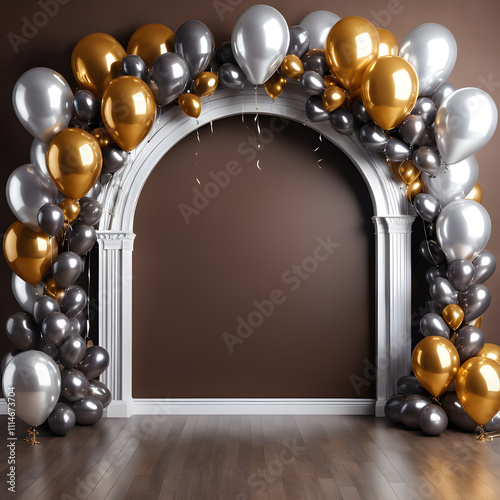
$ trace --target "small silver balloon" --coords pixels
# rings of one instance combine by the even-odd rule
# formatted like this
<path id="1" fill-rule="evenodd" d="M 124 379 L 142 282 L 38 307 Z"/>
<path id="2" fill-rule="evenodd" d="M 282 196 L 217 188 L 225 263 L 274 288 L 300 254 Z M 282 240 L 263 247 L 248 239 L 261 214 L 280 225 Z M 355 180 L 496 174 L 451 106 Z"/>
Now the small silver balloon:
<path id="1" fill-rule="evenodd" d="M 422 120 L 425 126 L 426 127 L 432 124 L 436 117 L 437 110 L 434 102 L 430 98 L 424 97 L 420 97 L 416 102 L 414 107 L 411 112 L 411 116 L 419 116 Z M 418 140 L 414 142 L 418 143 Z"/>
<path id="2" fill-rule="evenodd" d="M 415 114 L 411 114 L 406 116 L 398 127 L 399 134 L 411 147 L 418 143 L 419 140 L 422 136 L 425 131 L 426 126 L 422 117 Z"/>
<path id="3" fill-rule="evenodd" d="M 354 120 L 352 114 L 346 109 L 340 107 L 336 109 L 329 114 L 329 120 L 334 130 L 343 135 L 352 135 L 354 131 Z"/>
<path id="4" fill-rule="evenodd" d="M 325 121 L 325 120 L 329 119 L 329 114 L 327 110 L 323 106 L 322 101 L 320 96 L 311 96 L 307 101 L 305 106 L 305 110 L 307 119 L 313 122 Z"/>
<path id="5" fill-rule="evenodd" d="M 33 305 L 44 293 L 44 285 L 42 281 L 36 285 L 29 284 L 27 283 L 14 273 L 13 272 L 11 280 L 11 286 L 13 294 L 19 305 L 28 313 L 32 313 Z"/>
<path id="6" fill-rule="evenodd" d="M 72 318 L 70 318 L 71 330 L 72 332 L 77 333 L 80 335 L 85 335 L 87 332 L 87 326 L 88 320 L 87 316 L 85 312 L 83 312 Z"/>
<path id="7" fill-rule="evenodd" d="M 70 322 L 66 315 L 59 312 L 53 312 L 46 317 L 43 322 L 41 328 L 43 341 L 53 348 L 58 348 L 68 336 L 70 332 Z"/>
<path id="8" fill-rule="evenodd" d="M 30 162 L 35 165 L 36 169 L 47 178 L 51 177 L 50 176 L 47 168 L 46 161 L 46 155 L 48 144 L 45 143 L 37 139 L 34 139 L 31 146 L 30 151 Z"/>
<path id="9" fill-rule="evenodd" d="M 147 76 L 147 66 L 143 59 L 137 55 L 129 55 L 122 59 L 122 69 L 121 71 L 123 75 L 127 75 L 134 76 L 140 79 L 145 81 Z"/>
<path id="10" fill-rule="evenodd" d="M 420 425 L 419 420 L 421 411 L 428 405 L 432 404 L 431 400 L 423 396 L 419 395 L 410 395 L 406 396 L 401 405 L 400 410 L 400 419 L 402 424 L 411 429 L 419 429 Z"/>
<path id="11" fill-rule="evenodd" d="M 458 329 L 456 333 L 454 344 L 458 352 L 460 359 L 460 364 L 462 364 L 470 358 L 477 356 L 484 345 L 484 335 L 480 329 L 472 325 L 465 325 Z"/>
<path id="12" fill-rule="evenodd" d="M 52 265 L 52 269 L 54 280 L 59 287 L 63 289 L 67 288 L 76 282 L 82 271 L 82 260 L 80 256 L 72 251 L 67 251 L 58 255 L 54 260 Z"/>
<path id="13" fill-rule="evenodd" d="M 324 54 L 324 50 L 314 49 L 309 51 L 303 56 L 302 61 L 304 71 L 313 71 L 317 73 L 323 77 L 328 71 L 328 65 Z"/>
<path id="14" fill-rule="evenodd" d="M 427 298 L 425 302 L 425 310 L 430 313 L 435 313 L 439 315 L 443 314 L 442 313 L 443 307 L 440 305 L 434 300 L 430 298 Z"/>
<path id="15" fill-rule="evenodd" d="M 73 402 L 78 401 L 86 397 L 88 392 L 88 381 L 84 374 L 77 369 L 65 369 L 61 371 L 61 396 L 68 401 Z"/>
<path id="16" fill-rule="evenodd" d="M 424 389 L 422 385 L 418 381 L 416 377 L 411 375 L 406 375 L 397 380 L 397 387 L 398 393 L 404 396 L 415 394 L 419 394 L 428 397 L 429 395 L 428 391 Z"/>
<path id="17" fill-rule="evenodd" d="M 466 291 L 460 294 L 460 305 L 464 311 L 464 322 L 473 321 L 484 313 L 488 308 L 491 302 L 491 293 L 486 286 L 479 284 L 473 284 L 468 287 Z"/>
<path id="18" fill-rule="evenodd" d="M 59 347 L 58 351 L 59 355 L 59 360 L 66 368 L 71 369 L 75 367 L 83 358 L 87 349 L 85 340 L 79 335 L 72 334 L 74 335 L 69 335 Z"/>
<path id="19" fill-rule="evenodd" d="M 243 90 L 246 78 L 243 72 L 237 65 L 230 63 L 224 63 L 219 69 L 218 73 L 220 82 L 225 86 L 233 90 L 237 91 L 241 91 Z"/>
<path id="20" fill-rule="evenodd" d="M 456 87 L 452 84 L 448 82 L 444 82 L 431 94 L 431 98 L 435 104 L 436 108 L 439 108 L 443 101 L 451 94 L 456 90 Z"/>
<path id="21" fill-rule="evenodd" d="M 73 252 L 80 256 L 84 255 L 90 251 L 94 245 L 97 239 L 97 235 L 95 229 L 91 226 L 90 226 L 81 222 L 72 226 L 72 230 L 68 239 L 68 248 Z"/>
<path id="22" fill-rule="evenodd" d="M 385 153 L 387 157 L 390 161 L 399 162 L 406 160 L 410 157 L 411 153 L 409 146 L 404 142 L 396 138 L 392 137 L 387 140 L 385 149 Z"/>
<path id="23" fill-rule="evenodd" d="M 103 160 L 102 173 L 113 173 L 117 171 L 122 168 L 125 164 L 127 160 L 129 153 L 118 147 L 119 146 L 111 145 L 104 149 L 102 154 Z"/>
<path id="24" fill-rule="evenodd" d="M 454 287 L 454 288 L 460 292 L 464 292 L 469 286 L 472 282 L 474 278 L 475 274 L 475 268 L 473 264 L 469 261 L 464 259 L 457 259 L 449 264 L 447 275 L 450 282 Z"/>
<path id="25" fill-rule="evenodd" d="M 439 202 L 431 195 L 424 193 L 419 193 L 414 200 L 413 206 L 417 214 L 424 220 L 428 222 L 432 222 L 436 219 L 440 212 L 441 208 Z"/>
<path id="26" fill-rule="evenodd" d="M 415 151 L 413 155 L 412 160 L 418 169 L 427 174 L 431 176 L 436 176 L 440 171 L 441 163 L 441 159 L 437 151 L 433 148 L 429 146 L 421 146 Z"/>
<path id="27" fill-rule="evenodd" d="M 376 152 L 384 152 L 388 141 L 387 137 L 384 130 L 373 122 L 369 122 L 360 129 L 360 139 L 363 145 L 368 149 L 372 150 Z"/>
<path id="28" fill-rule="evenodd" d="M 75 93 L 73 102 L 74 106 L 74 111 L 77 118 L 84 122 L 90 122 L 95 119 L 98 115 L 99 111 L 99 102 L 91 92 L 87 90 L 79 90 Z"/>
<path id="29" fill-rule="evenodd" d="M 297 25 L 289 28 L 290 37 L 290 41 L 287 52 L 287 55 L 295 55 L 301 59 L 309 49 L 310 43 L 310 39 L 308 30 L 301 26 Z"/>
<path id="30" fill-rule="evenodd" d="M 320 10 L 312 12 L 304 17 L 299 24 L 302 27 L 308 32 L 310 41 L 309 46 L 310 49 L 319 49 L 324 50 L 327 38 L 331 29 L 341 18 L 337 15 L 329 11 Z"/>
<path id="31" fill-rule="evenodd" d="M 497 261 L 495 255 L 491 251 L 487 250 L 482 250 L 473 261 L 472 263 L 475 269 L 475 275 L 471 283 L 478 284 L 483 283 L 489 279 L 494 273 L 496 269 L 497 265 Z"/>
<path id="32" fill-rule="evenodd" d="M 61 311 L 65 314 L 70 318 L 74 317 L 81 313 L 85 308 L 87 304 L 87 294 L 80 286 L 76 285 L 71 285 L 64 291 L 60 300 Z"/>
<path id="33" fill-rule="evenodd" d="M 428 126 L 419 140 L 417 146 L 421 147 L 424 146 L 428 146 L 434 148 L 436 148 L 436 143 L 434 130 L 433 126 Z"/>
<path id="34" fill-rule="evenodd" d="M 76 419 L 76 424 L 81 425 L 92 425 L 99 421 L 102 416 L 103 412 L 103 406 L 99 400 L 91 396 L 87 396 L 81 400 L 76 402 L 72 404 L 72 408 L 75 413 Z"/>
<path id="35" fill-rule="evenodd" d="M 439 245 L 435 241 L 431 240 L 423 240 L 419 246 L 419 250 L 422 256 L 431 264 L 438 265 L 445 261 L 446 257 L 443 251 Z"/>
<path id="36" fill-rule="evenodd" d="M 93 380 L 89 380 L 89 386 L 88 395 L 94 397 L 99 400 L 105 409 L 111 402 L 112 396 L 110 391 L 105 384 L 95 379 L 91 379 Z"/>
<path id="37" fill-rule="evenodd" d="M 64 225 L 65 217 L 64 213 L 61 208 L 57 205 L 52 203 L 47 203 L 40 208 L 37 215 L 37 220 L 40 227 L 46 234 L 52 237 L 56 236 Z"/>
<path id="38" fill-rule="evenodd" d="M 448 425 L 448 418 L 446 412 L 438 405 L 432 404 L 427 406 L 421 411 L 419 419 L 419 424 L 422 431 L 427 435 L 436 436 L 445 431 Z"/>
<path id="39" fill-rule="evenodd" d="M 84 197 L 79 200 L 80 206 L 80 211 L 79 218 L 85 225 L 93 226 L 98 223 L 102 215 L 102 207 L 101 203 L 96 200 L 92 198 Z"/>
<path id="40" fill-rule="evenodd" d="M 468 432 L 472 432 L 476 429 L 477 425 L 462 407 L 462 406 L 455 391 L 448 391 L 440 397 L 440 402 L 448 417 L 449 421 L 461 429 Z"/>
<path id="41" fill-rule="evenodd" d="M 356 99 L 358 100 L 353 101 L 350 107 L 350 110 L 353 115 L 355 119 L 362 123 L 367 124 L 372 120 L 361 99 Z"/>
<path id="42" fill-rule="evenodd" d="M 448 340 L 450 339 L 450 330 L 443 318 L 440 314 L 430 312 L 426 314 L 421 318 L 420 325 L 420 330 L 424 336 L 439 336 L 444 338 Z"/>
<path id="43" fill-rule="evenodd" d="M 447 271 L 445 266 L 441 265 L 437 266 L 434 266 L 430 268 L 426 271 L 425 276 L 426 282 L 430 285 L 435 278 L 440 277 L 447 277 Z"/>
<path id="44" fill-rule="evenodd" d="M 31 315 L 26 312 L 16 312 L 7 318 L 5 326 L 5 329 L 7 336 L 14 346 L 23 351 L 33 349 L 37 341 L 40 337 L 40 331 L 38 326 Z"/>
<path id="45" fill-rule="evenodd" d="M 221 68 L 223 64 L 229 63 L 233 65 L 237 65 L 232 49 L 231 41 L 228 41 L 221 43 L 216 52 L 216 57 L 219 63 Z"/>
<path id="46" fill-rule="evenodd" d="M 75 413 L 71 407 L 61 402 L 58 402 L 55 407 L 50 414 L 48 418 L 48 423 L 49 427 L 53 433 L 60 436 L 64 436 L 75 426 L 76 420 Z"/>
<path id="47" fill-rule="evenodd" d="M 319 74 L 314 71 L 308 70 L 309 71 L 304 71 L 300 77 L 300 83 L 303 89 L 307 94 L 312 95 L 321 95 L 324 91 L 326 87 L 325 86 L 323 79 Z"/>
<path id="48" fill-rule="evenodd" d="M 437 277 L 431 284 L 429 290 L 430 296 L 440 305 L 444 307 L 450 304 L 459 304 L 459 295 L 458 291 L 454 289 L 450 282 L 446 279 L 441 277 Z"/>
<path id="49" fill-rule="evenodd" d="M 388 399 L 385 405 L 384 410 L 385 415 L 387 419 L 393 423 L 397 424 L 401 423 L 399 414 L 401 405 L 405 397 L 401 394 L 395 394 Z"/>
<path id="50" fill-rule="evenodd" d="M 57 347 L 53 347 L 49 345 L 42 339 L 38 340 L 34 348 L 35 350 L 40 351 L 47 355 L 56 362 L 59 358 L 58 349 Z"/>
<path id="51" fill-rule="evenodd" d="M 50 314 L 54 312 L 60 312 L 60 307 L 58 302 L 54 298 L 47 296 L 42 296 L 35 301 L 32 312 L 34 318 L 37 324 L 41 326 L 45 318 Z"/>
<path id="52" fill-rule="evenodd" d="M 108 352 L 103 347 L 94 345 L 94 346 L 88 348 L 84 357 L 80 364 L 77 367 L 88 379 L 92 379 L 96 378 L 105 371 L 108 366 L 110 361 Z"/>

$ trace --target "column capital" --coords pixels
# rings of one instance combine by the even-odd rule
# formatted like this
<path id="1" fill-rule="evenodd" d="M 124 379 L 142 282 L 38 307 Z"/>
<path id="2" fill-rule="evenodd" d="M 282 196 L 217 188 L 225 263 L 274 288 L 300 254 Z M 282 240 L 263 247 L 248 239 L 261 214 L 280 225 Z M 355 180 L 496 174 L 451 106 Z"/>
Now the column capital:
<path id="1" fill-rule="evenodd" d="M 108 230 L 104 231 L 97 231 L 97 239 L 101 248 L 105 250 L 116 249 L 133 250 L 133 246 L 134 240 L 136 235 L 131 232 L 117 231 Z"/>
<path id="2" fill-rule="evenodd" d="M 375 226 L 375 230 L 376 234 L 390 234 L 399 233 L 406 234 L 411 233 L 413 223 L 416 217 L 412 215 L 389 215 L 385 216 L 375 216 L 371 218 Z"/>

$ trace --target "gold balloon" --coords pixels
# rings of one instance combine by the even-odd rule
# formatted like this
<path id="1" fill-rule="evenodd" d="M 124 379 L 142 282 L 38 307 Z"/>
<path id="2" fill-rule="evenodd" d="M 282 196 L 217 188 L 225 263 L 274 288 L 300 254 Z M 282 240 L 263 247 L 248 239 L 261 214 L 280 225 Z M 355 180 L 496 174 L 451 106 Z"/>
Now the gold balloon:
<path id="1" fill-rule="evenodd" d="M 465 198 L 466 199 L 472 200 L 477 202 L 481 204 L 483 199 L 483 192 L 481 186 L 476 181 L 476 183 L 472 189 Z"/>
<path id="2" fill-rule="evenodd" d="M 269 80 L 264 83 L 264 87 L 269 96 L 274 100 L 284 91 L 286 84 L 286 78 L 282 75 L 280 71 L 278 70 L 271 76 Z"/>
<path id="3" fill-rule="evenodd" d="M 65 221 L 70 222 L 74 221 L 80 213 L 80 203 L 76 200 L 69 198 L 65 198 L 59 205 L 63 212 L 64 213 Z"/>
<path id="4" fill-rule="evenodd" d="M 346 94 L 343 88 L 335 86 L 331 86 L 326 88 L 322 95 L 322 103 L 327 111 L 332 112 L 343 104 L 346 98 Z"/>
<path id="5" fill-rule="evenodd" d="M 174 52 L 174 32 L 168 27 L 158 23 L 150 23 L 142 26 L 135 31 L 129 40 L 127 47 L 127 53 L 130 55 L 136 55 L 142 58 L 142 59 L 149 67 L 157 56 L 167 52 Z"/>
<path id="6" fill-rule="evenodd" d="M 29 229 L 20 222 L 16 220 L 7 230 L 4 236 L 3 243 L 3 248 L 5 259 L 12 270 L 22 279 L 26 282 L 35 285 L 40 282 L 50 269 L 52 259 L 58 256 L 58 248 L 56 243 L 51 241 L 51 238 L 43 232 L 35 232 Z"/>
<path id="7" fill-rule="evenodd" d="M 211 96 L 217 88 L 218 84 L 218 78 L 216 74 L 212 72 L 207 71 L 201 73 L 195 78 L 194 83 L 194 93 L 199 97 Z"/>
<path id="8" fill-rule="evenodd" d="M 293 55 L 287 55 L 284 59 L 281 66 L 284 73 L 287 76 L 294 79 L 300 79 L 300 76 L 303 74 L 304 70 L 303 64 L 301 60 L 298 56 L 291 54 Z"/>
<path id="9" fill-rule="evenodd" d="M 57 285 L 55 281 L 52 272 L 44 280 L 44 286 L 45 294 L 55 299 L 59 302 L 62 297 L 64 290 Z"/>
<path id="10" fill-rule="evenodd" d="M 324 83 L 326 87 L 335 86 L 339 86 L 341 85 L 339 79 L 334 75 L 325 75 L 323 78 Z"/>
<path id="11" fill-rule="evenodd" d="M 378 57 L 389 55 L 397 56 L 399 52 L 399 48 L 398 43 L 396 39 L 392 33 L 386 30 L 381 28 L 376 28 L 379 36 L 379 46 Z"/>
<path id="12" fill-rule="evenodd" d="M 468 324 L 474 326 L 478 328 L 481 328 L 483 321 L 483 316 L 480 316 L 474 320 L 467 323 Z"/>
<path id="13" fill-rule="evenodd" d="M 438 397 L 448 390 L 454 381 L 460 366 L 460 361 L 458 353 L 454 345 L 448 340 L 439 336 L 429 336 L 420 341 L 414 349 L 411 360 L 413 371 L 421 385 L 434 397 Z"/>
<path id="14" fill-rule="evenodd" d="M 406 192 L 406 196 L 409 201 L 413 204 L 415 197 L 419 194 L 423 192 L 423 187 L 422 183 L 419 178 L 415 180 L 411 183 L 411 184 L 407 186 Z"/>
<path id="15" fill-rule="evenodd" d="M 72 71 L 79 87 L 90 91 L 100 100 L 106 88 L 111 81 L 118 76 L 121 68 L 121 60 L 127 55 L 124 49 L 118 41 L 110 35 L 103 33 L 94 33 L 86 36 L 77 43 L 73 50 L 71 58 Z"/>
<path id="16" fill-rule="evenodd" d="M 500 363 L 500 346 L 490 343 L 485 343 L 483 347 L 477 356 L 480 357 L 485 357 L 493 360 L 499 363 Z"/>
<path id="17" fill-rule="evenodd" d="M 363 18 L 355 16 L 350 16 L 342 19 L 333 26 L 327 38 L 325 49 L 326 60 L 331 71 L 335 75 L 346 90 L 354 90 L 360 87 L 363 74 L 369 63 L 378 57 L 379 45 L 379 37 L 376 29 L 370 22 Z"/>
<path id="18" fill-rule="evenodd" d="M 442 314 L 443 319 L 452 330 L 455 331 L 459 328 L 463 321 L 464 317 L 464 311 L 459 305 L 455 304 L 449 304 L 443 309 Z"/>
<path id="19" fill-rule="evenodd" d="M 92 135 L 82 129 L 74 128 L 68 128 L 56 135 L 48 147 L 46 155 L 47 168 L 54 183 L 61 192 L 67 197 L 76 200 L 85 195 L 95 184 L 101 172 L 103 160 L 101 150 L 97 141 Z"/>
<path id="20" fill-rule="evenodd" d="M 124 150 L 131 151 L 145 138 L 153 126 L 156 114 L 156 104 L 153 94 L 145 82 L 135 76 L 121 76 L 112 81 L 107 88 L 103 97 L 101 111 L 104 123 L 113 140 Z"/>
<path id="21" fill-rule="evenodd" d="M 99 127 L 99 128 L 94 129 L 91 134 L 97 141 L 101 149 L 102 150 L 103 150 L 112 143 L 112 140 L 110 135 L 108 131 L 103 127 Z"/>
<path id="22" fill-rule="evenodd" d="M 378 125 L 387 130 L 395 128 L 408 115 L 413 108 L 418 96 L 418 76 L 409 62 L 399 56 L 384 56 L 368 64 L 362 79 L 361 89 L 363 102 L 369 114 Z"/>
<path id="23" fill-rule="evenodd" d="M 479 425 L 483 425 L 490 421 L 500 410 L 500 364 L 492 359 L 485 357 L 474 357 L 467 360 L 460 368 L 455 382 L 456 392 L 461 404 L 469 416 Z"/>
<path id="24" fill-rule="evenodd" d="M 412 184 L 419 177 L 421 172 L 415 165 L 411 160 L 404 160 L 400 165 L 398 171 L 399 175 L 407 185 Z"/>
<path id="25" fill-rule="evenodd" d="M 190 93 L 186 93 L 181 95 L 178 99 L 178 103 L 182 111 L 187 115 L 194 118 L 198 118 L 202 110 L 202 105 L 199 97 Z"/>

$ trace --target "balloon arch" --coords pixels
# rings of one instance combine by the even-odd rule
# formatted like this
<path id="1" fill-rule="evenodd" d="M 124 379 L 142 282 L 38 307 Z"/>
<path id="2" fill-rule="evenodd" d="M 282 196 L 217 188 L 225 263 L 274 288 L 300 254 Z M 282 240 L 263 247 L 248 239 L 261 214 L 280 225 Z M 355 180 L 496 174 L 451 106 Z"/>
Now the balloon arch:
<path id="1" fill-rule="evenodd" d="M 364 177 L 372 197 L 376 235 L 377 306 L 377 414 L 385 413 L 389 420 L 436 436 L 446 429 L 449 420 L 467 430 L 480 429 L 480 439 L 492 439 L 485 431 L 500 430 L 500 346 L 485 343 L 480 324 L 492 297 L 483 283 L 495 272 L 496 259 L 486 248 L 492 225 L 483 205 L 474 153 L 489 141 L 497 125 L 497 110 L 489 94 L 474 88 L 456 89 L 447 81 L 458 54 L 452 33 L 438 24 L 423 24 L 410 32 L 399 47 L 392 34 L 359 17 L 342 18 L 325 11 L 314 12 L 289 29 L 282 15 L 271 6 L 256 5 L 243 12 L 233 29 L 232 40 L 216 48 L 210 28 L 198 21 L 187 21 L 175 33 L 159 23 L 142 26 L 132 35 L 126 51 L 113 37 L 99 32 L 79 40 L 72 53 L 72 70 L 80 89 L 74 95 L 63 77 L 49 68 L 35 68 L 24 73 L 15 84 L 12 101 L 19 120 L 34 137 L 30 163 L 13 171 L 7 183 L 7 201 L 17 219 L 4 236 L 4 256 L 13 270 L 12 289 L 23 310 L 7 318 L 6 331 L 16 348 L 2 359 L 2 385 L 10 413 L 12 395 L 18 415 L 33 427 L 47 420 L 54 433 L 64 435 L 76 424 L 97 423 L 107 405 L 110 416 L 149 412 L 153 404 L 171 412 L 173 404 L 159 400 L 133 400 L 131 388 L 131 281 L 134 213 L 142 187 L 161 157 L 182 138 L 208 121 L 241 113 L 269 113 L 302 122 L 321 133 L 348 155 Z M 426 272 L 430 296 L 420 327 L 424 338 L 415 348 L 410 363 L 410 237 L 413 220 L 406 197 L 425 224 L 426 238 L 419 248 L 432 267 Z M 99 239 L 100 347 L 88 341 L 88 296 L 78 282 L 95 240 Z M 288 412 L 365 412 L 374 409 L 372 400 L 289 400 Z M 240 411 L 283 412 L 277 401 L 239 401 Z M 222 405 L 200 400 L 186 403 L 180 411 L 220 412 Z M 111 178 L 103 189 L 98 179 L 102 173 Z M 209 98 L 210 113 L 201 113 Z"/>

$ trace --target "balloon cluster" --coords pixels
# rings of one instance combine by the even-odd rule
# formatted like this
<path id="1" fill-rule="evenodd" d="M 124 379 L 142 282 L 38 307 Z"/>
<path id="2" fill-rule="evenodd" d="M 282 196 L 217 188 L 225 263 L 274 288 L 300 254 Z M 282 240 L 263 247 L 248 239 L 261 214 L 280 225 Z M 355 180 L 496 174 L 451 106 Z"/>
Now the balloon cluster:
<path id="1" fill-rule="evenodd" d="M 47 68 L 33 68 L 19 77 L 12 96 L 17 118 L 35 138 L 31 150 L 31 163 L 15 169 L 7 183 L 7 202 L 18 220 L 5 232 L 4 254 L 13 271 L 12 289 L 24 312 L 14 314 L 7 320 L 7 334 L 18 349 L 4 357 L 4 388 L 15 384 L 26 403 L 19 415 L 34 426 L 48 417 L 54 431 L 63 434 L 75 423 L 95 422 L 110 399 L 109 390 L 96 379 L 108 365 L 108 353 L 98 346 L 85 346 L 87 294 L 76 282 L 83 269 L 83 259 L 95 243 L 95 226 L 103 210 L 98 200 L 101 173 L 112 175 L 126 165 L 128 156 L 151 132 L 159 108 L 176 104 L 189 117 L 198 118 L 202 110 L 202 98 L 209 98 L 220 85 L 241 92 L 247 80 L 254 86 L 262 85 L 273 100 L 283 93 L 289 79 L 297 80 L 309 96 L 304 110 L 308 121 L 329 121 L 338 134 L 357 135 L 365 148 L 384 155 L 427 231 L 419 250 L 432 266 L 426 273 L 430 296 L 420 329 L 426 337 L 417 345 L 412 358 L 415 377 L 404 377 L 399 384 L 400 394 L 390 399 L 385 410 L 390 419 L 435 435 L 445 429 L 448 418 L 467 429 L 472 421 L 487 426 L 500 420 L 500 368 L 499 347 L 485 343 L 479 328 L 491 297 L 483 283 L 495 272 L 496 259 L 486 248 L 492 225 L 482 204 L 482 190 L 477 182 L 478 166 L 473 154 L 489 141 L 497 125 L 497 110 L 490 96 L 476 87 L 457 90 L 446 81 L 455 64 L 457 49 L 453 35 L 443 26 L 431 23 L 418 26 L 406 36 L 400 48 L 394 35 L 357 16 L 342 18 L 328 11 L 315 11 L 291 28 L 276 8 L 258 4 L 245 10 L 235 24 L 231 39 L 216 48 L 213 34 L 201 21 L 189 20 L 175 32 L 160 23 L 147 24 L 134 31 L 125 50 L 115 38 L 103 33 L 88 34 L 75 45 L 70 62 L 79 88 L 74 95 L 63 76 Z M 23 386 L 19 373 L 31 373 L 35 364 L 45 367 L 52 389 L 42 385 L 36 374 Z M 456 393 L 446 392 L 455 381 Z"/>

